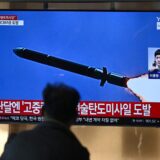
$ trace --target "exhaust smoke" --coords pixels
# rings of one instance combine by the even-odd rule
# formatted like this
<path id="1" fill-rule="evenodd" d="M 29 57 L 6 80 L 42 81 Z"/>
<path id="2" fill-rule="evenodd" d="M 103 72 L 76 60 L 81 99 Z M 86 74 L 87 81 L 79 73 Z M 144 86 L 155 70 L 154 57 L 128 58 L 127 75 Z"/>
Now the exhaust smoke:
<path id="1" fill-rule="evenodd" d="M 143 102 L 160 102 L 160 93 L 159 95 L 160 87 L 160 80 L 158 79 L 150 79 L 148 78 L 148 74 L 143 74 L 145 75 L 140 75 L 140 76 L 129 79 L 127 83 L 127 86 L 131 92 L 135 95 Z"/>

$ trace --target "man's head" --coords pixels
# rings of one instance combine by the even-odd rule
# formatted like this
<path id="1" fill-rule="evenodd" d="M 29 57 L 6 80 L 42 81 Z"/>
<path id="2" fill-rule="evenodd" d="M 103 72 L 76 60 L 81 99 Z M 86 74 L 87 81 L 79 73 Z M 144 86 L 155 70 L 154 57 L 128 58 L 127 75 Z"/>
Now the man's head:
<path id="1" fill-rule="evenodd" d="M 155 56 L 155 65 L 159 67 L 157 68 L 160 68 L 160 49 L 158 49 L 157 51 L 156 49 Z"/>
<path id="2" fill-rule="evenodd" d="M 59 84 L 59 83 L 57 84 L 47 84 L 43 91 L 44 108 L 44 112 L 46 116 L 52 119 L 54 119 L 66 124 L 68 124 L 72 121 L 77 117 L 77 110 L 76 108 L 80 99 L 80 95 L 79 95 L 78 91 L 71 87 L 64 84 Z"/>

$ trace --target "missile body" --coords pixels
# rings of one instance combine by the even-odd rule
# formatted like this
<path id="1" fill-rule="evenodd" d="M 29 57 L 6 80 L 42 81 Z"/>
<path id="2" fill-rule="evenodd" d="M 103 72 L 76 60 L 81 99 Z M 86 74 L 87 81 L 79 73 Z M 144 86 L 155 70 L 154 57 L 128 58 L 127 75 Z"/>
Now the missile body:
<path id="1" fill-rule="evenodd" d="M 33 61 L 37 62 L 51 66 L 62 69 L 72 72 L 77 73 L 81 75 L 87 76 L 92 78 L 101 80 L 101 81 L 100 85 L 103 86 L 107 80 L 108 84 L 109 83 L 124 87 L 127 87 L 126 82 L 127 84 L 128 78 L 123 76 L 122 76 L 112 73 L 107 73 L 107 71 L 105 67 L 103 67 L 103 69 L 94 68 L 94 67 L 87 66 L 69 61 L 65 60 L 55 57 L 45 54 L 34 51 L 24 48 L 17 48 L 13 50 L 17 56 Z"/>

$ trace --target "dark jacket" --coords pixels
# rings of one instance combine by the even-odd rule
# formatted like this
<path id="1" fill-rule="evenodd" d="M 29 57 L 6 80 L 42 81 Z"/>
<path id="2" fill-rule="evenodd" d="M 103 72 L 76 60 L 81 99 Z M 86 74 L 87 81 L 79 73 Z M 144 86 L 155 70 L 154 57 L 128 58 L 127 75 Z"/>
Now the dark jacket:
<path id="1" fill-rule="evenodd" d="M 70 130 L 61 124 L 60 124 L 56 122 L 46 122 L 43 124 L 39 125 L 34 129 L 30 131 L 26 131 L 22 132 L 16 136 L 15 137 L 14 139 L 5 146 L 5 150 L 3 154 L 2 155 L 1 160 L 89 160 L 89 154 L 86 148 L 84 148 Z"/>

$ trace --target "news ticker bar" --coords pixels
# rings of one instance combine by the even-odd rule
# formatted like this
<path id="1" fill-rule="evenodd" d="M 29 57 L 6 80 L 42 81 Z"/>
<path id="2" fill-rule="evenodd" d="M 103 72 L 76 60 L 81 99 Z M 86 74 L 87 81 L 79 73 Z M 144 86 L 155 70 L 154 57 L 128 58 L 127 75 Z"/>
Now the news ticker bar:
<path id="1" fill-rule="evenodd" d="M 109 118 L 103 117 L 78 117 L 74 123 L 73 123 L 74 125 L 95 126 L 137 126 L 156 127 L 160 127 L 160 119 L 149 118 L 143 119 L 145 118 L 119 118 L 113 117 Z M 44 122 L 44 117 L 40 116 L 0 116 L 0 123 L 37 123 L 35 124 Z"/>
<path id="2" fill-rule="evenodd" d="M 141 126 L 152 127 L 160 127 L 160 118 L 156 119 L 152 118 L 122 118 L 112 117 L 108 118 L 104 117 L 78 117 L 76 120 L 75 125 L 87 125 L 85 126 L 89 125 L 104 126 L 136 126 L 143 127 Z"/>
<path id="3" fill-rule="evenodd" d="M 160 125 L 160 103 L 152 103 L 146 102 L 148 103 L 134 102 L 113 102 L 93 101 L 80 101 L 80 102 L 77 107 L 78 117 L 73 124 L 78 125 L 83 125 L 88 126 L 86 125 L 107 126 L 142 126 L 159 127 Z M 0 100 L 0 123 L 40 123 L 44 121 L 44 118 L 42 114 L 42 108 L 44 104 L 42 100 Z"/>
<path id="4" fill-rule="evenodd" d="M 79 116 L 82 117 L 105 117 L 130 118 L 160 118 L 160 103 L 148 102 L 143 103 L 141 102 L 113 102 L 93 101 L 80 101 L 80 102 L 77 107 L 77 111 Z M 42 108 L 44 104 L 42 100 L 0 100 L 0 116 L 14 115 L 21 116 L 43 116 L 42 113 Z"/>

